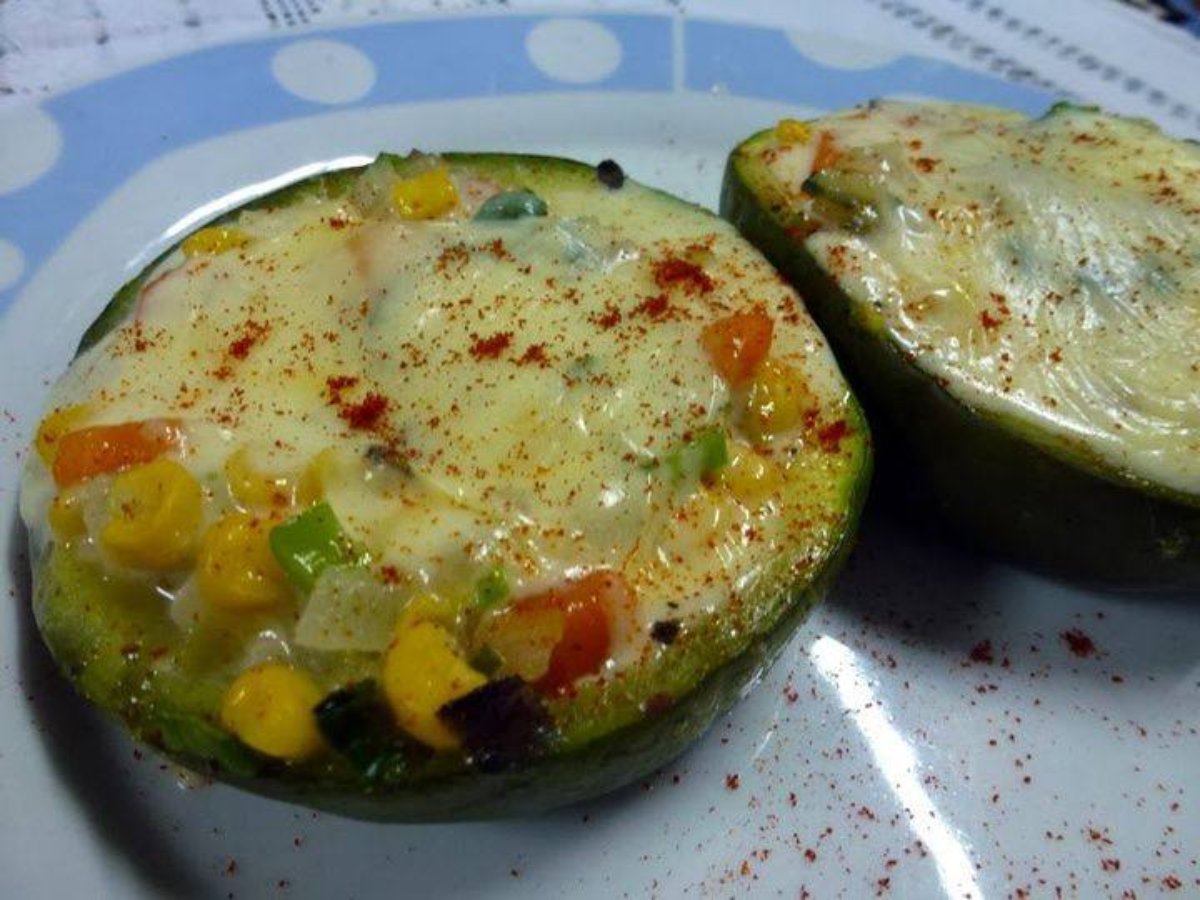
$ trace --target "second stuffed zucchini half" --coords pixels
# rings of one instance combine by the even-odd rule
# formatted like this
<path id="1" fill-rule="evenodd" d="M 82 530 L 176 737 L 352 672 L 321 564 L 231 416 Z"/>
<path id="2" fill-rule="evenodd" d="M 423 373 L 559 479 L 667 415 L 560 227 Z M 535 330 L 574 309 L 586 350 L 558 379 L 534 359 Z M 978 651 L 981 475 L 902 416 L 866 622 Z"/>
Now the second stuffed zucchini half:
<path id="1" fill-rule="evenodd" d="M 959 530 L 995 552 L 1075 579 L 1134 587 L 1194 587 L 1200 583 L 1200 146 L 1168 137 L 1148 122 L 1114 117 L 1090 108 L 1060 104 L 1038 119 L 998 109 L 953 104 L 878 102 L 810 122 L 788 120 L 747 139 L 729 157 L 721 211 L 798 286 L 904 466 L 899 475 L 924 484 L 922 514 L 939 511 Z"/>

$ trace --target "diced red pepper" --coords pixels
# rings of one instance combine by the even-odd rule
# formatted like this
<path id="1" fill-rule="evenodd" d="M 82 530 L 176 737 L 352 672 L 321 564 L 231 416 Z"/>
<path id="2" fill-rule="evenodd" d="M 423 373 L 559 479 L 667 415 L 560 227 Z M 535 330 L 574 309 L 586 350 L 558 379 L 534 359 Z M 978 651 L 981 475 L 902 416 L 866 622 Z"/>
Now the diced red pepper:
<path id="1" fill-rule="evenodd" d="M 562 636 L 551 652 L 548 668 L 534 686 L 541 693 L 561 693 L 579 678 L 599 672 L 610 655 L 612 636 L 611 620 L 615 610 L 630 605 L 631 589 L 619 573 L 601 569 L 546 593 L 518 601 L 513 608 L 515 614 L 539 612 L 551 607 L 564 613 Z"/>
<path id="2" fill-rule="evenodd" d="M 701 342 L 718 373 L 732 386 L 739 386 L 751 380 L 762 361 L 766 358 L 770 349 L 773 335 L 773 320 L 762 307 L 756 307 L 748 311 L 736 313 L 707 325 L 702 331 Z"/>

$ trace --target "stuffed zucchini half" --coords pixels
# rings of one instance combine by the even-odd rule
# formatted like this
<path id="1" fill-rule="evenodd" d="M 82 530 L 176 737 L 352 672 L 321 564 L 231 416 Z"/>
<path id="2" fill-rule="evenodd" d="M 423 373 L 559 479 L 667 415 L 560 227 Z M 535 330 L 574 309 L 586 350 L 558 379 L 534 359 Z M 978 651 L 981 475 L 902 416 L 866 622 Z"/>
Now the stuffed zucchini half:
<path id="1" fill-rule="evenodd" d="M 350 815 L 389 820 L 441 820 L 527 813 L 597 795 L 645 775 L 679 753 L 745 690 L 824 591 L 849 545 L 870 476 L 869 432 L 830 351 L 796 294 L 728 224 L 699 208 L 625 179 L 620 169 L 531 156 L 411 154 L 317 177 L 259 200 L 190 235 L 119 292 L 54 390 L 23 480 L 22 511 L 33 541 L 36 619 L 50 651 L 85 696 L 181 763 L 260 792 Z"/>
<path id="2" fill-rule="evenodd" d="M 785 121 L 744 141 L 729 158 L 722 195 L 722 212 L 799 287 L 881 427 L 901 481 L 911 478 L 959 532 L 1004 555 L 1068 577 L 1130 587 L 1200 585 L 1200 147 L 1171 139 L 1147 122 L 1111 117 L 1089 108 L 1058 104 L 1040 119 L 975 106 L 881 102 L 808 123 Z"/>

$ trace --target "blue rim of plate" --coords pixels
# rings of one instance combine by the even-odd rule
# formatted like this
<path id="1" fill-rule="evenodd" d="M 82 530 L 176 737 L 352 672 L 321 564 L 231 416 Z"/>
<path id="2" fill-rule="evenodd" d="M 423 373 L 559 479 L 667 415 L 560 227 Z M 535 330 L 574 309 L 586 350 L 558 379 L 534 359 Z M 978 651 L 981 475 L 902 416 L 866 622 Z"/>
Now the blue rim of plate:
<path id="1" fill-rule="evenodd" d="M 19 273 L 0 289 L 0 315 L 8 310 L 39 268 L 84 218 L 135 173 L 162 155 L 219 135 L 314 115 L 322 111 L 401 103 L 564 92 L 720 93 L 823 110 L 849 106 L 880 96 L 914 96 L 1000 105 L 1033 114 L 1044 109 L 1051 98 L 1041 91 L 928 58 L 871 51 L 852 59 L 828 50 L 845 40 L 758 26 L 688 19 L 665 12 L 570 17 L 514 14 L 418 19 L 276 36 L 206 48 L 121 73 L 50 98 L 35 109 L 56 150 L 26 182 L 0 192 L 0 247 L 19 260 Z M 291 52 L 300 66 L 329 52 L 358 70 L 360 88 L 336 97 L 300 74 L 310 88 L 297 91 L 279 71 L 281 54 Z"/>

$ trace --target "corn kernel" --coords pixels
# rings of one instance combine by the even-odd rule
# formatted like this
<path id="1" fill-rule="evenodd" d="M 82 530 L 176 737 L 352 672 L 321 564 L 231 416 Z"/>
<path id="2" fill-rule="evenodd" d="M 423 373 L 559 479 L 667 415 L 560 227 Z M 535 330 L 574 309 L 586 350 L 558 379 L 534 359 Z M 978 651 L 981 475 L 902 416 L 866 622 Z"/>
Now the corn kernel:
<path id="1" fill-rule="evenodd" d="M 223 226 L 210 226 L 193 233 L 182 242 L 181 249 L 186 257 L 219 255 L 245 246 L 250 242 L 250 236 L 239 229 Z"/>
<path id="2" fill-rule="evenodd" d="M 323 451 L 308 464 L 304 468 L 296 480 L 295 491 L 295 502 L 302 507 L 306 507 L 317 504 L 325 495 L 324 483 L 321 471 L 321 460 L 327 451 Z"/>
<path id="3" fill-rule="evenodd" d="M 783 474 L 779 466 L 771 459 L 757 452 L 749 446 L 742 445 L 735 448 L 730 463 L 721 473 L 722 482 L 734 497 L 746 507 L 756 508 L 778 491 L 782 484 Z"/>
<path id="4" fill-rule="evenodd" d="M 252 611 L 272 608 L 285 603 L 292 595 L 286 575 L 275 559 L 269 547 L 269 522 L 244 513 L 231 513 L 209 527 L 203 537 L 197 565 L 197 581 L 201 597 L 212 606 L 233 611 Z"/>
<path id="5" fill-rule="evenodd" d="M 302 670 L 280 663 L 266 663 L 247 670 L 240 674 L 225 694 L 220 711 L 220 722 L 245 744 L 269 756 L 290 761 L 299 761 L 318 753 L 323 745 L 312 710 L 322 697 L 314 681 Z"/>
<path id="6" fill-rule="evenodd" d="M 139 568 L 158 570 L 177 568 L 190 557 L 202 513 L 202 490 L 196 478 L 177 461 L 162 458 L 125 470 L 114 478 L 109 492 L 107 518 L 100 532 L 100 543 L 110 556 L 123 565 Z"/>
<path id="7" fill-rule="evenodd" d="M 762 445 L 770 442 L 775 436 L 799 426 L 805 411 L 816 405 L 799 372 L 793 367 L 768 359 L 762 363 L 749 389 L 742 424 L 743 429 L 755 444 Z"/>
<path id="8" fill-rule="evenodd" d="M 778 140 L 784 143 L 804 144 L 810 140 L 812 135 L 811 127 L 806 122 L 790 118 L 786 118 L 779 121 L 775 128 L 775 134 Z"/>
<path id="9" fill-rule="evenodd" d="M 305 467 L 299 478 L 297 488 L 300 505 L 309 505 L 318 501 L 328 493 L 329 487 L 337 482 L 338 478 L 344 475 L 346 463 L 335 447 L 323 449 Z"/>
<path id="10" fill-rule="evenodd" d="M 702 243 L 692 243 L 685 247 L 683 252 L 683 256 L 687 261 L 699 266 L 704 267 L 712 265 L 716 257 L 710 246 Z"/>
<path id="11" fill-rule="evenodd" d="M 44 418 L 38 427 L 35 439 L 35 448 L 40 458 L 47 467 L 52 466 L 57 453 L 59 439 L 64 435 L 77 429 L 84 421 L 90 413 L 89 407 L 81 403 L 56 409 Z"/>
<path id="12" fill-rule="evenodd" d="M 455 208 L 459 202 L 458 193 L 444 165 L 410 177 L 402 179 L 393 185 L 392 192 L 393 205 L 401 218 L 413 220 L 436 218 Z"/>
<path id="13" fill-rule="evenodd" d="M 435 749 L 453 749 L 459 746 L 459 737 L 440 721 L 437 712 L 443 705 L 484 685 L 488 679 L 465 663 L 449 631 L 431 622 L 420 622 L 414 625 L 399 627 L 385 657 L 382 676 L 383 690 L 401 728 L 421 742 Z"/>
<path id="14" fill-rule="evenodd" d="M 296 504 L 307 505 L 312 492 L 312 480 L 306 480 L 305 475 L 271 475 L 260 471 L 252 465 L 247 448 L 241 447 L 228 457 L 223 467 L 230 493 L 236 502 L 244 508 L 288 507 Z"/>
<path id="15" fill-rule="evenodd" d="M 461 623 L 465 603 L 444 595 L 428 592 L 422 592 L 414 595 L 406 602 L 400 616 L 398 628 L 411 627 L 423 622 L 431 622 L 451 631 L 456 630 Z"/>
<path id="16" fill-rule="evenodd" d="M 82 495 L 75 491 L 67 490 L 56 496 L 51 503 L 48 510 L 48 522 L 54 534 L 59 540 L 68 541 L 85 536 L 87 529 L 83 509 Z"/>

